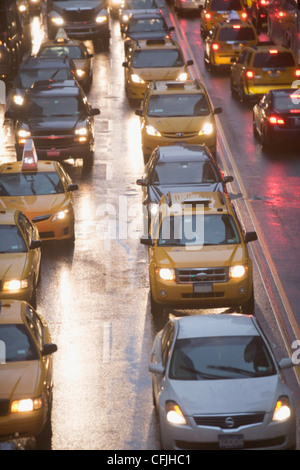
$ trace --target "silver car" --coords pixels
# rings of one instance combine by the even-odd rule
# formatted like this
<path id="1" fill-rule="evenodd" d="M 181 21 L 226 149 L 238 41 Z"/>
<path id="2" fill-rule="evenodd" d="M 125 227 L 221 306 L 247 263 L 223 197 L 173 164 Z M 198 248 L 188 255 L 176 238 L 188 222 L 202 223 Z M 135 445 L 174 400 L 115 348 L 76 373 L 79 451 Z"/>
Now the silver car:
<path id="1" fill-rule="evenodd" d="M 149 369 L 152 374 L 153 398 L 159 422 L 162 449 L 170 450 L 215 449 L 291 449 L 296 447 L 296 421 L 292 395 L 281 375 L 281 370 L 295 365 L 291 359 L 286 358 L 277 363 L 268 343 L 255 318 L 240 314 L 212 314 L 172 318 L 156 336 L 154 343 Z"/>

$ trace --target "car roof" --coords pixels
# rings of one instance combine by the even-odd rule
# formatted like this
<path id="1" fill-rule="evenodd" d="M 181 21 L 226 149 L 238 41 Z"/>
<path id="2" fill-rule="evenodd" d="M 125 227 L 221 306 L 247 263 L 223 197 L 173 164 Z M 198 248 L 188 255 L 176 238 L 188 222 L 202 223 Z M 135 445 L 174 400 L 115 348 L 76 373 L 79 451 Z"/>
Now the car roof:
<path id="1" fill-rule="evenodd" d="M 58 80 L 48 79 L 50 80 L 39 80 L 35 82 L 34 83 L 31 88 L 31 89 L 35 89 L 39 88 L 39 89 L 43 88 L 47 88 L 47 89 L 56 87 L 60 88 L 65 87 L 75 87 L 79 88 L 80 86 L 76 79 L 72 79 Z"/>
<path id="2" fill-rule="evenodd" d="M 6 300 L 1 299 L 0 302 L 0 324 L 10 324 L 14 323 L 23 324 L 24 322 L 23 316 L 25 308 L 29 305 L 25 301 L 11 300 L 12 299 Z"/>
<path id="3" fill-rule="evenodd" d="M 184 92 L 190 93 L 189 92 L 195 93 L 195 91 L 201 93 L 206 93 L 206 90 L 203 84 L 198 80 L 175 81 L 165 80 L 154 81 L 150 85 L 153 93 L 157 93 L 155 92 L 161 93 L 165 92 L 166 93 L 170 93 L 175 92 L 173 93 Z"/>
<path id="4" fill-rule="evenodd" d="M 43 160 L 37 162 L 37 170 L 33 170 L 33 172 L 56 172 L 58 167 L 58 162 L 49 160 Z M 22 173 L 22 161 L 16 161 L 14 162 L 0 164 L 0 174 L 7 173 Z"/>
<path id="5" fill-rule="evenodd" d="M 271 50 L 278 50 L 278 52 L 285 52 L 293 54 L 293 51 L 290 49 L 284 46 L 268 44 L 258 43 L 260 44 L 248 46 L 247 47 L 254 52 L 268 52 Z"/>
<path id="6" fill-rule="evenodd" d="M 165 22 L 165 18 L 160 11 L 153 10 L 143 11 L 141 12 L 137 10 L 130 13 L 129 20 L 127 21 L 130 21 L 132 19 L 149 19 L 153 18 L 158 19 L 163 19 Z"/>
<path id="7" fill-rule="evenodd" d="M 193 161 L 202 162 L 213 159 L 208 149 L 205 145 L 188 145 L 182 144 L 180 145 L 174 145 L 159 147 L 157 149 L 158 161 L 167 163 L 168 162 L 180 162 Z"/>
<path id="8" fill-rule="evenodd" d="M 140 39 L 134 40 L 132 45 L 131 46 L 132 48 L 137 49 L 169 49 L 173 50 L 174 49 L 178 49 L 181 51 L 180 47 L 176 41 L 174 39 L 170 38 L 161 38 L 153 39 L 149 38 L 151 39 Z"/>
<path id="9" fill-rule="evenodd" d="M 160 202 L 163 207 L 163 213 L 167 216 L 171 214 L 175 216 L 179 214 L 181 216 L 183 213 L 188 214 L 192 214 L 201 207 L 201 214 L 203 214 L 202 209 L 204 209 L 204 214 L 216 214 L 222 216 L 222 215 L 232 213 L 232 209 L 230 200 L 227 194 L 220 191 L 216 191 L 214 192 L 197 191 L 193 192 L 168 193 L 162 196 Z"/>
<path id="10" fill-rule="evenodd" d="M 0 225 L 16 225 L 16 218 L 20 211 L 18 210 L 10 209 L 12 210 L 5 209 L 1 209 L 0 212 Z"/>
<path id="11" fill-rule="evenodd" d="M 175 317 L 172 321 L 177 323 L 178 329 L 178 339 L 203 337 L 238 336 L 259 336 L 260 334 L 254 319 L 251 315 L 237 314 L 203 314 L 201 315 L 197 315 L 182 317 Z"/>

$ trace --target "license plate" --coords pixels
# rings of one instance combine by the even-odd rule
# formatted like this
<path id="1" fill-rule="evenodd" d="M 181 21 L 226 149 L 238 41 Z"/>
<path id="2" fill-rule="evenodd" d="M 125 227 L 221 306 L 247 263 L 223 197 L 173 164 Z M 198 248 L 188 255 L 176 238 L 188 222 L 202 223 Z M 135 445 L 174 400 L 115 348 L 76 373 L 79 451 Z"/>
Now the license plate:
<path id="1" fill-rule="evenodd" d="M 278 78 L 280 76 L 280 72 L 269 72 L 269 76 L 272 78 Z"/>
<path id="2" fill-rule="evenodd" d="M 243 448 L 244 446 L 244 442 L 243 435 L 241 434 L 231 434 L 227 435 L 219 435 L 219 448 L 224 449 L 234 449 Z"/>
<path id="3" fill-rule="evenodd" d="M 59 157 L 60 155 L 60 151 L 47 151 L 47 156 L 50 157 Z"/>
<path id="4" fill-rule="evenodd" d="M 194 293 L 211 293 L 212 291 L 212 283 L 207 283 L 203 282 L 205 283 L 198 283 L 194 284 Z"/>

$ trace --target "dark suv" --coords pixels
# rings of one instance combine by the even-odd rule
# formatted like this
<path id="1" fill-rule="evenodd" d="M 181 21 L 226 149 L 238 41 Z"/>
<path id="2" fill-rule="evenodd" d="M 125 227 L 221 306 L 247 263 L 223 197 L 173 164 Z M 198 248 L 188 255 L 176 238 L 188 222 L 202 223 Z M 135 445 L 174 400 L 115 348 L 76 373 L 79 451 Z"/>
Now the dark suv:
<path id="1" fill-rule="evenodd" d="M 50 39 L 54 38 L 59 28 L 63 27 L 69 38 L 73 38 L 85 40 L 90 39 L 94 41 L 96 46 L 100 43 L 105 50 L 109 48 L 110 35 L 109 14 L 106 0 L 87 0 L 83 1 L 75 0 L 47 0 L 47 19 L 48 35 Z"/>

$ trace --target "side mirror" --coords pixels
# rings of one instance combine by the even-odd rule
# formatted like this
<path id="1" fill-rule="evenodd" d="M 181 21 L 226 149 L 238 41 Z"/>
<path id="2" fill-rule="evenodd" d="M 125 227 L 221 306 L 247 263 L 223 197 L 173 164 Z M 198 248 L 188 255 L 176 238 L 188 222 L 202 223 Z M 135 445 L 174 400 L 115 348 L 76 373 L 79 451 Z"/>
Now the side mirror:
<path id="1" fill-rule="evenodd" d="M 284 358 L 279 361 L 278 365 L 281 370 L 293 367 L 296 365 L 293 361 L 292 358 Z"/>
<path id="2" fill-rule="evenodd" d="M 253 232 L 247 232 L 245 235 L 244 239 L 246 243 L 257 240 L 257 234 L 254 230 Z"/>
<path id="3" fill-rule="evenodd" d="M 90 59 L 94 57 L 94 54 L 90 53 L 88 53 L 87 56 L 88 59 Z"/>
<path id="4" fill-rule="evenodd" d="M 194 64 L 194 61 L 191 59 L 187 61 L 186 64 L 188 66 L 190 66 Z"/>
<path id="5" fill-rule="evenodd" d="M 147 186 L 147 183 L 145 179 L 137 179 L 136 182 L 137 185 L 142 186 Z"/>
<path id="6" fill-rule="evenodd" d="M 175 31 L 175 27 L 173 26 L 171 26 L 168 28 L 169 32 Z"/>
<path id="7" fill-rule="evenodd" d="M 219 114 L 223 113 L 222 112 L 222 108 L 220 107 L 216 107 L 218 108 L 215 108 L 213 113 L 214 115 Z"/>
<path id="8" fill-rule="evenodd" d="M 68 193 L 69 192 L 73 191 L 78 190 L 78 186 L 79 185 L 75 184 L 71 183 L 73 184 L 69 184 L 67 188 Z"/>
<path id="9" fill-rule="evenodd" d="M 37 249 L 42 247 L 42 243 L 41 240 L 32 240 L 30 247 L 31 250 Z"/>
<path id="10" fill-rule="evenodd" d="M 44 345 L 42 350 L 41 352 L 42 356 L 44 356 L 52 354 L 57 351 L 57 345 L 53 343 L 48 343 Z"/>
<path id="11" fill-rule="evenodd" d="M 100 109 L 96 108 L 92 108 L 89 113 L 90 116 L 100 115 Z"/>
<path id="12" fill-rule="evenodd" d="M 142 109 L 137 109 L 136 111 L 135 109 L 135 113 L 137 116 L 141 116 L 142 118 L 143 114 L 144 114 Z"/>
<path id="13" fill-rule="evenodd" d="M 225 184 L 229 183 L 233 181 L 234 181 L 234 177 L 232 176 L 225 176 L 224 179 Z"/>
<path id="14" fill-rule="evenodd" d="M 157 374 L 162 375 L 164 374 L 165 370 L 164 366 L 160 363 L 150 363 L 148 368 L 150 372 Z"/>
<path id="15" fill-rule="evenodd" d="M 148 238 L 145 238 L 141 237 L 140 239 L 140 243 L 147 246 L 152 246 L 154 245 L 154 241 L 149 235 Z"/>
<path id="16" fill-rule="evenodd" d="M 122 64 L 123 67 L 128 68 L 128 62 L 126 61 L 125 60 Z"/>

